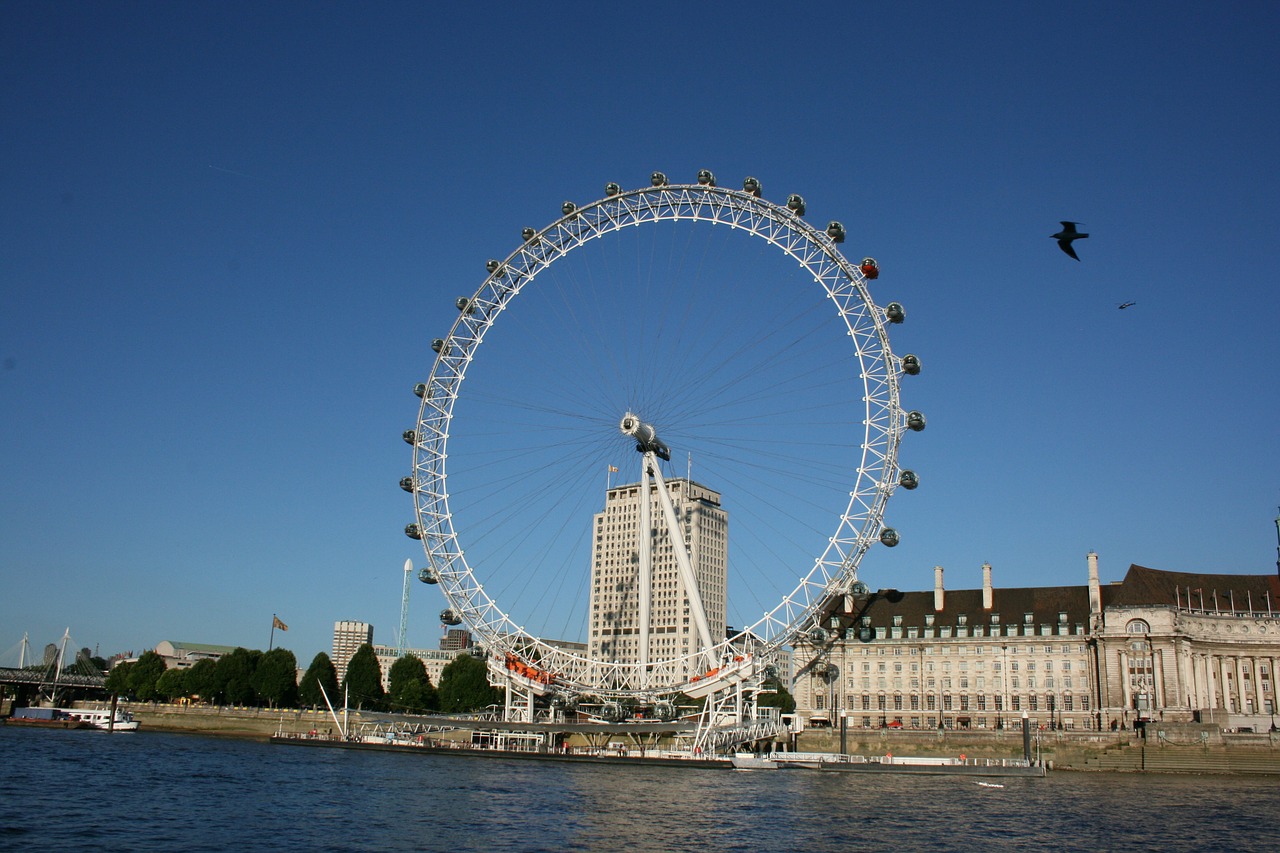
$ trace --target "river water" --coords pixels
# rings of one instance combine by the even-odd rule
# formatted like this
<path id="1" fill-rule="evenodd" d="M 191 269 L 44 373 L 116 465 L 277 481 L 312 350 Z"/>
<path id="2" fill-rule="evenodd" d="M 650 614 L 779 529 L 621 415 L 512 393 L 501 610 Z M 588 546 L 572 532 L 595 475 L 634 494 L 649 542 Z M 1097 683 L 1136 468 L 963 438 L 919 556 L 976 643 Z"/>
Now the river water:
<path id="1" fill-rule="evenodd" d="M 1176 776 L 1057 772 L 1044 779 L 1003 779 L 1004 788 L 984 788 L 971 779 L 946 777 L 879 777 L 804 771 L 738 771 L 580 765 L 290 747 L 245 740 L 159 733 L 31 730 L 6 727 L 0 729 L 0 850 L 225 851 L 828 851 L 1268 851 L 1280 851 L 1280 779 L 1270 777 Z"/>

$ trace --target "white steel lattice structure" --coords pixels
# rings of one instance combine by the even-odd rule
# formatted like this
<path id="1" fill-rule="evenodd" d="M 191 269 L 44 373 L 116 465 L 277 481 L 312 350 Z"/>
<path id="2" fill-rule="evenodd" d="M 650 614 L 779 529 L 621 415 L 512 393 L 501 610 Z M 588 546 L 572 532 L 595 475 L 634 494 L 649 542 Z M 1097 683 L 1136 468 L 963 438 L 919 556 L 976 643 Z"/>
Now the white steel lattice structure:
<path id="1" fill-rule="evenodd" d="M 896 544 L 896 532 L 882 525 L 887 500 L 899 485 L 914 489 L 915 475 L 898 467 L 898 448 L 905 430 L 923 428 L 923 417 L 900 407 L 899 388 L 903 373 L 918 373 L 919 360 L 892 354 L 887 325 L 902 320 L 900 305 L 876 306 L 867 287 L 875 268 L 850 263 L 837 248 L 846 235 L 838 222 L 819 230 L 803 219 L 804 202 L 794 195 L 785 207 L 760 198 L 758 181 L 747 179 L 742 190 L 722 189 L 705 170 L 697 183 L 673 185 L 656 172 L 649 187 L 625 191 L 610 183 L 602 200 L 580 207 L 565 202 L 562 216 L 540 231 L 525 228 L 523 244 L 502 261 L 490 261 L 488 276 L 472 296 L 458 299 L 459 315 L 446 336 L 433 342 L 436 358 L 428 380 L 414 390 L 422 398 L 417 425 L 404 436 L 413 446 L 413 474 L 400 484 L 414 495 L 416 520 L 405 532 L 422 541 L 428 562 L 422 579 L 438 583 L 450 606 L 441 619 L 465 624 L 489 652 L 491 666 L 533 693 L 590 694 L 608 699 L 645 698 L 681 692 L 697 697 L 761 675 L 762 663 L 804 631 L 816 627 L 825 605 L 854 586 L 862 557 L 874 543 Z M 451 428 L 464 383 L 481 346 L 501 316 L 549 269 L 588 244 L 630 228 L 648 229 L 659 223 L 722 225 L 760 241 L 798 267 L 801 277 L 817 285 L 847 337 L 848 376 L 862 380 L 844 391 L 862 416 L 846 425 L 857 458 L 842 489 L 848 504 L 828 508 L 831 528 L 824 548 L 805 565 L 789 566 L 784 595 L 731 637 L 710 637 L 711 646 L 677 658 L 620 663 L 544 642 L 507 614 L 487 588 L 484 567 L 468 556 L 467 524 L 455 525 L 449 476 Z M 646 461 L 661 464 L 647 452 Z"/>

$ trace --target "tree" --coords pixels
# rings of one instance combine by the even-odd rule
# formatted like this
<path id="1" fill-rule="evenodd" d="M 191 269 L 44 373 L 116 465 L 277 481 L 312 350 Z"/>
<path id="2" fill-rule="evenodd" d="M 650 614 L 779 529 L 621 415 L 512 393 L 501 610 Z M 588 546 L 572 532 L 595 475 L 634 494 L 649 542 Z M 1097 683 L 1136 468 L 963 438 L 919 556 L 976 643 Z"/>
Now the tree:
<path id="1" fill-rule="evenodd" d="M 385 703 L 385 694 L 382 684 L 382 676 L 379 663 L 371 645 L 365 643 L 359 647 L 348 663 L 343 686 L 348 693 L 351 702 L 361 709 L 382 710 Z"/>
<path id="2" fill-rule="evenodd" d="M 326 692 L 330 703 L 337 702 L 339 690 L 336 669 L 328 655 L 321 651 L 313 659 L 299 686 L 299 697 L 302 705 L 312 707 L 324 707 Z"/>
<path id="3" fill-rule="evenodd" d="M 466 653 L 461 653 L 443 669 L 438 690 L 440 709 L 446 713 L 463 713 L 478 710 L 502 701 L 502 692 L 489 685 L 487 667 L 485 663 Z"/>
<path id="4" fill-rule="evenodd" d="M 185 687 L 187 696 L 197 696 L 202 700 L 208 702 L 213 701 L 215 694 L 215 684 L 217 664 L 212 658 L 202 658 L 186 671 Z"/>
<path id="5" fill-rule="evenodd" d="M 776 691 L 772 693 L 765 693 L 757 695 L 757 704 L 761 707 L 775 707 L 783 714 L 789 714 L 795 711 L 796 703 L 794 698 L 779 679 L 768 679 L 764 684 L 765 689 Z"/>
<path id="6" fill-rule="evenodd" d="M 390 709 L 418 713 L 436 709 L 438 705 L 437 691 L 432 685 L 423 660 L 413 655 L 404 655 L 396 660 L 390 669 L 388 676 L 389 684 L 389 701 Z"/>
<path id="7" fill-rule="evenodd" d="M 256 694 L 253 684 L 253 676 L 262 653 L 258 651 L 250 651 L 240 647 L 220 658 L 217 663 L 211 686 L 212 692 L 218 701 L 236 705 L 256 705 Z"/>
<path id="8" fill-rule="evenodd" d="M 166 665 L 164 659 L 154 651 L 146 651 L 130 669 L 128 683 L 129 691 L 133 696 L 142 701 L 153 701 L 157 696 L 156 684 L 161 675 L 166 671 Z"/>
<path id="9" fill-rule="evenodd" d="M 131 695 L 129 687 L 130 672 L 134 664 L 126 661 L 119 661 L 110 669 L 105 682 L 105 687 L 110 693 L 123 696 Z"/>
<path id="10" fill-rule="evenodd" d="M 298 692 L 297 679 L 297 661 L 292 651 L 281 648 L 275 648 L 262 655 L 255 670 L 252 681 L 258 699 L 271 707 L 293 707 L 297 705 Z"/>
<path id="11" fill-rule="evenodd" d="M 183 697 L 187 694 L 187 677 L 190 670 L 174 668 L 164 671 L 157 680 L 155 687 L 156 692 L 160 697 L 170 701 Z"/>

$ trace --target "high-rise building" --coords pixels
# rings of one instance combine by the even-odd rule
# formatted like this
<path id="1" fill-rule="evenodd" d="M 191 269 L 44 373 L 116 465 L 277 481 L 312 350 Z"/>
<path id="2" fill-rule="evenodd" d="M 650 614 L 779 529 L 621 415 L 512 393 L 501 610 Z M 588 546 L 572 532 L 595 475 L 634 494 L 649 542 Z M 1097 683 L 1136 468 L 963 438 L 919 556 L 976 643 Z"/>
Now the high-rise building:
<path id="1" fill-rule="evenodd" d="M 340 684 L 345 678 L 348 663 L 360 646 L 367 643 L 372 645 L 373 637 L 373 628 L 372 624 L 356 621 L 337 621 L 334 627 L 332 658 Z"/>
<path id="2" fill-rule="evenodd" d="M 650 535 L 652 546 L 651 608 L 648 660 L 669 660 L 698 651 L 698 631 L 692 622 L 687 591 L 654 485 L 649 488 L 651 530 L 639 531 L 641 488 L 640 482 L 608 488 L 604 511 L 593 516 L 594 540 L 592 556 L 589 654 L 596 659 L 636 664 L 640 659 L 639 536 Z M 727 512 L 720 507 L 720 494 L 689 479 L 673 479 L 666 482 L 689 556 L 711 636 L 715 642 L 725 636 L 727 605 Z"/>
<path id="3" fill-rule="evenodd" d="M 439 649 L 443 651 L 451 651 L 455 652 L 470 649 L 474 644 L 472 636 L 470 632 L 464 629 L 449 629 L 439 643 Z"/>

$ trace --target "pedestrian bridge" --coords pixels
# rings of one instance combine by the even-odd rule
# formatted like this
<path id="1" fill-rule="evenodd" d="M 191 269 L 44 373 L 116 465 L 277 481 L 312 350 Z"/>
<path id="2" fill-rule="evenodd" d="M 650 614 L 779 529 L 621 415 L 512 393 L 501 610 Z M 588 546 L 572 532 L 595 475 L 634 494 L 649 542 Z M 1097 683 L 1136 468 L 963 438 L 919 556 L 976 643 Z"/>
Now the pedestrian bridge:
<path id="1" fill-rule="evenodd" d="M 37 668 L 0 668 L 0 684 L 53 685 L 55 681 L 47 668 L 42 666 Z M 63 673 L 56 678 L 56 683 L 61 686 L 104 689 L 105 685 L 105 676 L 99 676 Z"/>

